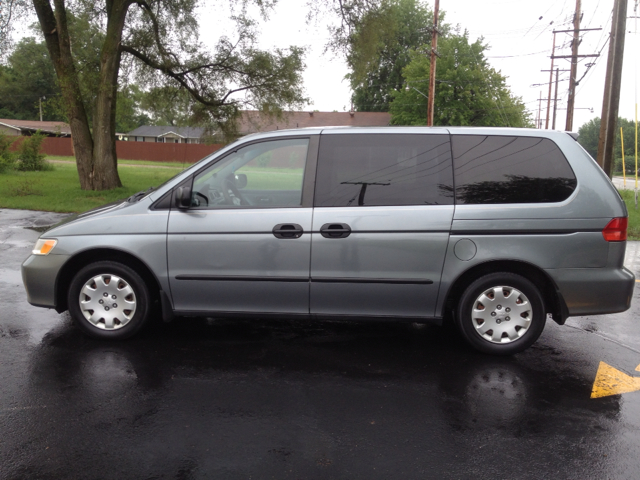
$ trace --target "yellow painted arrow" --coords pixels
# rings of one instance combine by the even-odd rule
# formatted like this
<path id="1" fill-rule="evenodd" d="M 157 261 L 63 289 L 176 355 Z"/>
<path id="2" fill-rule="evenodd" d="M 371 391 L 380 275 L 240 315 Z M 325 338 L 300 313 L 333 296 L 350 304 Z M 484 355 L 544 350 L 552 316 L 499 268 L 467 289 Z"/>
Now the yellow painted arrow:
<path id="1" fill-rule="evenodd" d="M 633 377 L 601 361 L 598 369 L 591 394 L 591 398 L 597 398 L 625 393 L 640 390 L 640 377 Z M 640 371 L 640 365 L 635 369 Z"/>

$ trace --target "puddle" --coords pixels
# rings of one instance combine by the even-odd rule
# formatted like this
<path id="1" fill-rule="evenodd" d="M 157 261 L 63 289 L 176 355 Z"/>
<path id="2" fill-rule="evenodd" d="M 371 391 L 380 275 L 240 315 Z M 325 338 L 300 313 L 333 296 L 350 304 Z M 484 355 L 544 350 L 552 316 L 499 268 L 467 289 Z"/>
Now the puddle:
<path id="1" fill-rule="evenodd" d="M 35 231 L 41 233 L 43 233 L 47 231 L 53 227 L 55 225 L 49 225 L 45 226 L 27 226 L 22 228 L 27 229 Z"/>

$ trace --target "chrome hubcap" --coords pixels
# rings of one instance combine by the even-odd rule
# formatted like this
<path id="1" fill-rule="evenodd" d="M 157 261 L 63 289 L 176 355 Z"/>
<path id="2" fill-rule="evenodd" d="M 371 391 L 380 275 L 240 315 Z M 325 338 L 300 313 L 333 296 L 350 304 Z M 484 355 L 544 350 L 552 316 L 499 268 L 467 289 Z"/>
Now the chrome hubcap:
<path id="1" fill-rule="evenodd" d="M 493 343 L 503 344 L 512 342 L 523 336 L 530 327 L 533 313 L 529 300 L 523 293 L 513 287 L 505 286 L 497 286 L 484 291 L 475 301 L 472 313 L 472 319 L 476 332 L 484 339 Z"/>
<path id="2" fill-rule="evenodd" d="M 128 283 L 118 276 L 107 274 L 103 274 L 94 277 L 87 281 L 81 291 L 79 298 L 80 309 L 87 321 L 97 328 L 108 330 L 115 330 L 123 327 L 132 319 L 136 310 L 136 300 L 134 291 Z"/>

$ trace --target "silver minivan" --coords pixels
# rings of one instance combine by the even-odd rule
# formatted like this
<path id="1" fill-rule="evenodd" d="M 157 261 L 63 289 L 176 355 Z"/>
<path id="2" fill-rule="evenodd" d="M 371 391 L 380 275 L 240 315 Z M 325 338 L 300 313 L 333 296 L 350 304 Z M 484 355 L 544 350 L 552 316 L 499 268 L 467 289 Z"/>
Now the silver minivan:
<path id="1" fill-rule="evenodd" d="M 629 308 L 636 279 L 623 265 L 626 244 L 627 214 L 625 205 L 605 174 L 569 133 L 526 129 L 391 127 L 387 128 L 313 128 L 249 135 L 195 164 L 156 189 L 79 216 L 44 233 L 21 268 L 30 304 L 62 311 L 68 310 L 80 329 L 94 337 L 120 339 L 134 335 L 151 317 L 208 316 L 367 319 L 382 318 L 441 323 L 450 317 L 471 346 L 485 353 L 510 354 L 522 351 L 537 340 L 549 315 L 560 325 L 570 316 L 622 312 Z"/>

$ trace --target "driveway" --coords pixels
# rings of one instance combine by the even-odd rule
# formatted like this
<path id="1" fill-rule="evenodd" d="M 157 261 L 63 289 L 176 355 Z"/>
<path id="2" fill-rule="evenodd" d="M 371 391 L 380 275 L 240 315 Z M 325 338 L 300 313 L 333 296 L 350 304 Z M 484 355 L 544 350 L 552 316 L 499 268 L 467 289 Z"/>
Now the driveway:
<path id="1" fill-rule="evenodd" d="M 637 322 L 640 303 L 636 289 L 632 309 L 624 314 L 573 318 L 563 328 L 550 321 L 537 344 L 525 352 L 509 358 L 488 357 L 470 350 L 452 329 L 379 321 L 368 323 L 261 321 L 226 321 L 202 318 L 180 319 L 168 325 L 158 321 L 133 340 L 108 343 L 83 337 L 73 326 L 68 316 L 28 305 L 18 270 L 39 234 L 25 227 L 50 224 L 62 216 L 54 214 L 0 209 L 0 478 L 52 478 L 114 479 L 171 478 L 384 479 L 395 478 L 571 478 L 637 478 L 640 464 L 640 391 L 615 392 L 640 389 L 640 329 Z M 639 242 L 628 243 L 627 265 L 639 275 Z M 606 395 L 591 399 L 593 390 Z"/>

